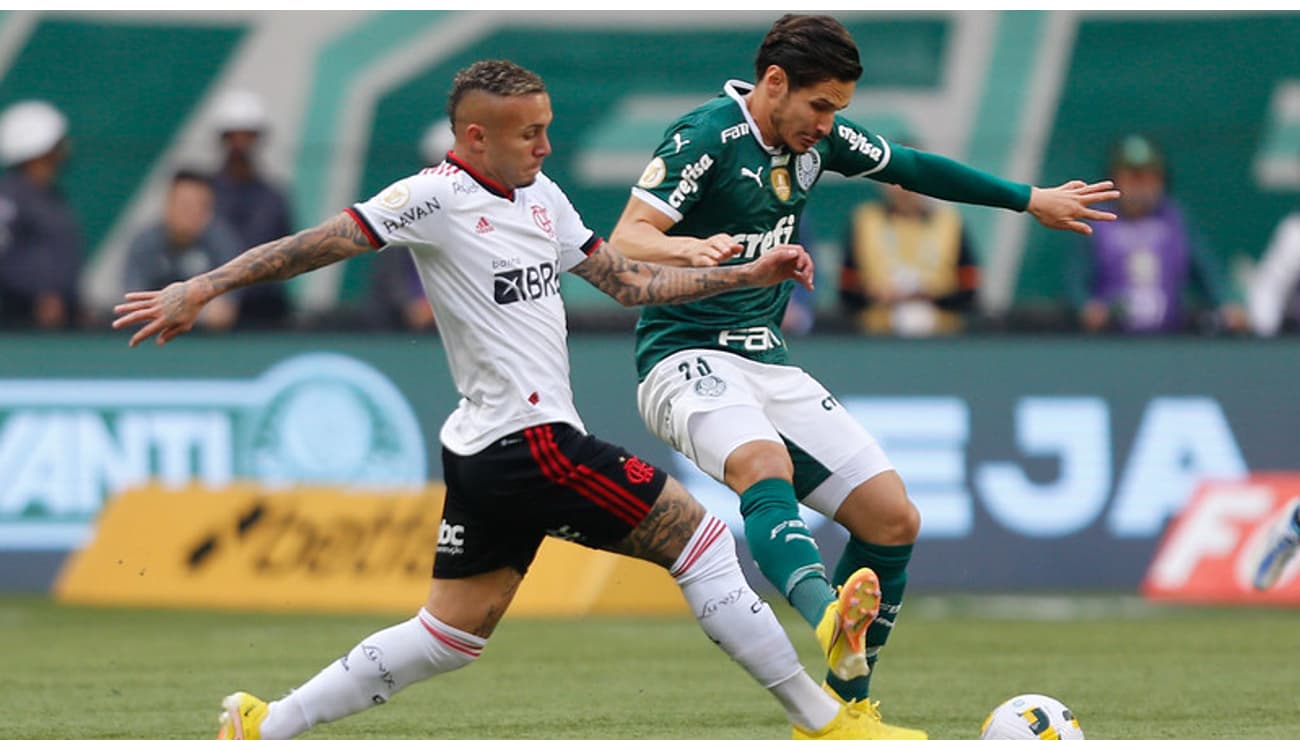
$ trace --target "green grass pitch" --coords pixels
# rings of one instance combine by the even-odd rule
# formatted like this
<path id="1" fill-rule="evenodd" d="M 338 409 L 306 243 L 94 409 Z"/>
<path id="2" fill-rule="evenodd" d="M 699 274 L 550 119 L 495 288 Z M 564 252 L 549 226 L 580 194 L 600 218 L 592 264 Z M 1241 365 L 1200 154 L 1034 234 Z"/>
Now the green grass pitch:
<path id="1" fill-rule="evenodd" d="M 1039 692 L 1057 696 L 1073 709 L 1090 739 L 1207 738 L 1300 738 L 1300 714 L 1294 676 L 1300 648 L 1300 611 L 1153 607 L 1131 598 L 1093 597 L 1057 600 L 997 599 L 911 596 L 881 663 L 873 690 L 888 721 L 927 729 L 933 738 L 973 738 L 990 708 L 1015 693 Z M 787 739 L 790 731 L 777 705 L 709 642 L 691 619 L 530 620 L 507 617 L 477 664 L 404 690 L 387 705 L 309 733 L 308 738 L 691 739 Z M 273 698 L 300 683 L 366 635 L 401 616 L 288 615 L 63 607 L 37 598 L 0 598 L 0 642 L 4 642 L 0 737 L 8 739 L 93 738 L 202 739 L 213 735 L 219 698 L 238 688 Z M 809 668 L 818 663 L 811 631 L 783 608 L 781 617 Z"/>

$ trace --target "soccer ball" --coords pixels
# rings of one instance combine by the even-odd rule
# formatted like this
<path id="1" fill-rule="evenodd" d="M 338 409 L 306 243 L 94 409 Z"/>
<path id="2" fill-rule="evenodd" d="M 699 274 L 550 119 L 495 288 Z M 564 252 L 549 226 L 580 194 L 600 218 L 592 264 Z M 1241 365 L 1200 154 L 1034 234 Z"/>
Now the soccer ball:
<path id="1" fill-rule="evenodd" d="M 980 740 L 1058 740 L 1085 739 L 1078 720 L 1070 709 L 1054 698 L 1038 694 L 1023 694 L 1011 698 L 994 709 L 982 724 Z"/>

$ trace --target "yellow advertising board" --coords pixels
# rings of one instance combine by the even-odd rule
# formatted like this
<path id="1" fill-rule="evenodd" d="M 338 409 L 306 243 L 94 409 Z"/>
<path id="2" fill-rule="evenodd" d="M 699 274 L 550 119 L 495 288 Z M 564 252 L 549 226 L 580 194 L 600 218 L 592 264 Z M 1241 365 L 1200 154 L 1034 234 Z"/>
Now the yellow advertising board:
<path id="1" fill-rule="evenodd" d="M 126 491 L 106 506 L 89 545 L 69 556 L 53 590 L 58 601 L 81 604 L 265 610 L 364 611 L 411 612 L 425 601 L 439 529 L 444 489 L 439 483 L 414 491 L 357 491 L 327 487 L 300 487 L 272 490 L 256 485 L 177 489 L 149 486 Z M 667 572 L 651 564 L 547 538 L 509 610 L 513 615 L 572 616 L 591 614 L 686 614 L 683 597 Z"/>

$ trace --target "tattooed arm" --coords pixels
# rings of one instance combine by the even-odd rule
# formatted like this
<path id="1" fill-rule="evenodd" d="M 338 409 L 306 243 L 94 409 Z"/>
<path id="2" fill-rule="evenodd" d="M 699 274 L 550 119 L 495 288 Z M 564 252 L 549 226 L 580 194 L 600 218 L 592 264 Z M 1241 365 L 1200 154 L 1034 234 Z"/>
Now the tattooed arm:
<path id="1" fill-rule="evenodd" d="M 799 245 L 780 245 L 762 254 L 759 259 L 751 263 L 718 267 L 692 268 L 662 265 L 629 259 L 608 243 L 604 243 L 585 260 L 574 267 L 573 271 L 624 306 L 684 303 L 738 288 L 768 286 L 790 278 L 812 289 L 813 267 L 811 257 Z"/>
<path id="2" fill-rule="evenodd" d="M 252 248 L 217 268 L 182 282 L 176 282 L 161 290 L 128 292 L 125 302 L 113 308 L 117 317 L 111 326 L 116 329 L 140 323 L 146 323 L 130 340 L 131 347 L 155 334 L 160 345 L 189 330 L 205 304 L 223 293 L 259 282 L 283 280 L 370 251 L 372 247 L 358 224 L 345 214 L 341 213 L 317 226 Z"/>

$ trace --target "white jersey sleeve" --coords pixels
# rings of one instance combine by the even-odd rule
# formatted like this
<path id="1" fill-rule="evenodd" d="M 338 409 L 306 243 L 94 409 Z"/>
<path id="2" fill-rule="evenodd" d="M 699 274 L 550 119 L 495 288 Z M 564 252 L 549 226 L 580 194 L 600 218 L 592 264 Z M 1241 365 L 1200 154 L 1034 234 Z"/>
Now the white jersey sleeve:
<path id="1" fill-rule="evenodd" d="M 409 176 L 390 185 L 365 202 L 356 204 L 346 211 L 356 220 L 376 248 L 397 245 L 414 247 L 440 244 L 445 233 L 443 207 L 447 196 L 441 194 L 445 184 L 425 173 Z"/>
<path id="2" fill-rule="evenodd" d="M 554 226 L 555 235 L 559 245 L 558 271 L 567 272 L 580 263 L 601 244 L 602 239 L 586 226 L 581 217 L 560 187 L 548 178 L 542 177 L 538 178 L 546 182 L 545 188 L 550 194 L 549 204 L 555 209 Z"/>

